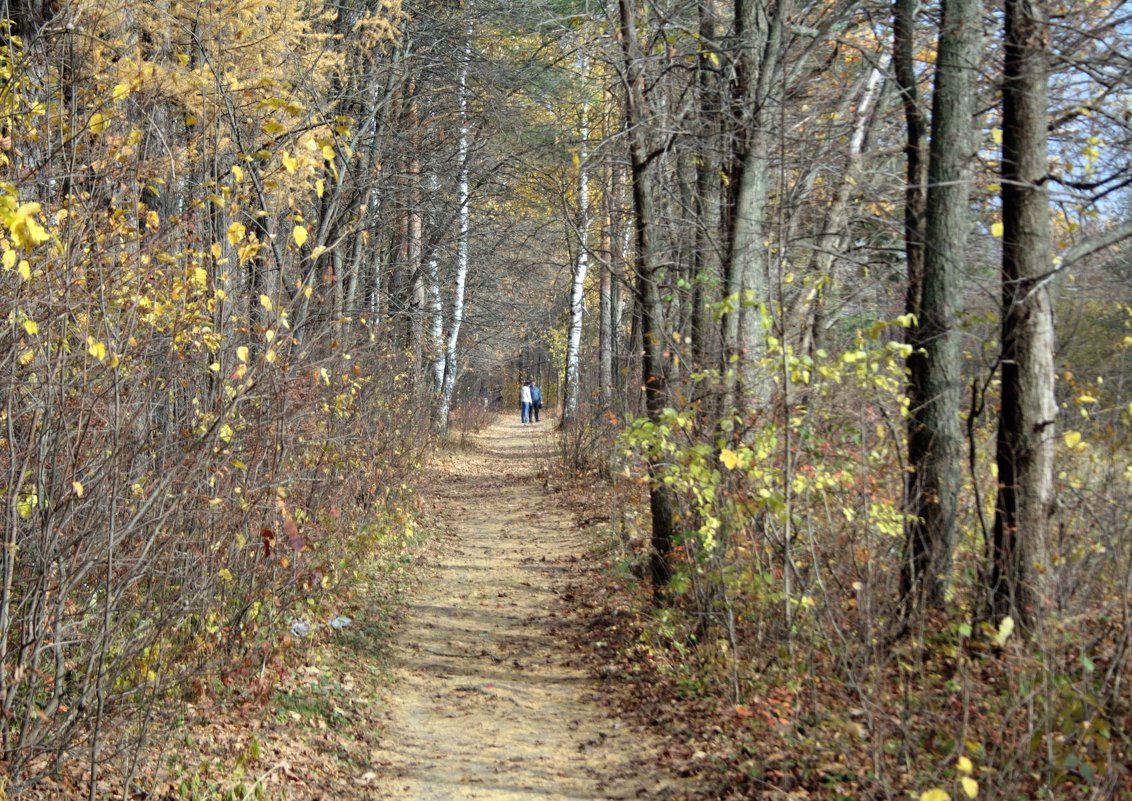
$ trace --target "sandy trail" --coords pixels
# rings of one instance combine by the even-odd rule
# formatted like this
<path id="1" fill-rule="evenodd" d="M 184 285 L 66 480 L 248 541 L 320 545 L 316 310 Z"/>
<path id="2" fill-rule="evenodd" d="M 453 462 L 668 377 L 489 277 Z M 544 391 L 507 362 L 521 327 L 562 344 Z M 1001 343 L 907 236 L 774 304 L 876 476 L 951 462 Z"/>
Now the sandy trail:
<path id="1" fill-rule="evenodd" d="M 536 476 L 541 450 L 549 447 L 548 423 L 527 427 L 502 418 L 479 437 L 475 450 L 460 455 L 439 468 L 435 490 L 436 513 L 448 531 L 406 612 L 393 647 L 393 672 L 386 727 L 374 757 L 379 771 L 378 798 L 429 801 L 443 799 L 580 799 L 675 798 L 682 795 L 673 780 L 657 773 L 654 743 L 646 733 L 617 718 L 603 701 L 601 683 L 587 674 L 570 639 L 571 629 L 585 624 L 565 615 L 555 592 L 563 589 L 570 568 L 587 546 L 565 511 L 554 506 Z"/>

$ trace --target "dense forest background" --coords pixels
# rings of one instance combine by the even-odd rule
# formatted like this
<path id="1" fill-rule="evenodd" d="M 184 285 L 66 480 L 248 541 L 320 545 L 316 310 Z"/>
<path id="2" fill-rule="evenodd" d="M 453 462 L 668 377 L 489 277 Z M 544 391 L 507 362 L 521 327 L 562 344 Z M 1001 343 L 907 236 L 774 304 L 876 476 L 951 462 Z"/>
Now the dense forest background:
<path id="1" fill-rule="evenodd" d="M 610 558 L 654 594 L 633 657 L 689 695 L 723 703 L 742 745 L 727 780 L 842 797 L 1122 798 L 1130 791 L 1132 542 L 1130 198 L 1132 115 L 1129 6 L 1123 2 L 847 0 L 531 0 L 162 0 L 158 3 L 4 0 L 0 51 L 1 449 L 5 541 L 0 560 L 0 756 L 16 793 L 69 760 L 120 764 L 127 779 L 161 723 L 159 709 L 208 682 L 262 682 L 298 609 L 314 616 L 363 573 L 376 548 L 414 536 L 418 471 L 435 441 L 483 422 L 485 409 L 517 408 L 519 383 L 536 377 L 559 414 L 562 469 L 603 476 L 612 487 Z"/>

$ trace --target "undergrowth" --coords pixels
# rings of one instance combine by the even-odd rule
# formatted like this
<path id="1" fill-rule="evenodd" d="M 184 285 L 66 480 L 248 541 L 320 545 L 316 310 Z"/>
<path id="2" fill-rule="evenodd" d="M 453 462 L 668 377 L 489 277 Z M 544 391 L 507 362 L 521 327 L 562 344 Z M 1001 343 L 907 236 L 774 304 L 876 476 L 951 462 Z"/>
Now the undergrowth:
<path id="1" fill-rule="evenodd" d="M 658 423 L 639 418 L 623 433 L 625 473 L 613 491 L 623 510 L 613 515 L 605 555 L 618 581 L 645 574 L 648 534 L 645 457 L 673 492 L 678 529 L 672 581 L 658 607 L 643 605 L 637 633 L 620 644 L 627 664 L 648 665 L 680 703 L 698 711 L 681 719 L 699 745 L 697 768 L 714 777 L 720 798 L 805 797 L 844 801 L 866 798 L 1120 799 L 1132 795 L 1129 624 L 1132 545 L 1124 535 L 1132 519 L 1127 409 L 1101 413 L 1092 394 L 1080 393 L 1082 413 L 1061 441 L 1055 572 L 1055 611 L 1029 639 L 980 621 L 985 553 L 982 518 L 992 510 L 977 507 L 972 486 L 987 476 L 969 476 L 963 525 L 949 592 L 950 605 L 904 628 L 897 599 L 903 532 L 903 345 L 885 341 L 883 325 L 859 335 L 855 347 L 839 356 L 800 357 L 777 352 L 779 408 L 728 422 L 721 436 L 701 433 L 697 408 L 668 409 Z M 973 448 L 986 452 L 993 434 L 978 421 Z"/>

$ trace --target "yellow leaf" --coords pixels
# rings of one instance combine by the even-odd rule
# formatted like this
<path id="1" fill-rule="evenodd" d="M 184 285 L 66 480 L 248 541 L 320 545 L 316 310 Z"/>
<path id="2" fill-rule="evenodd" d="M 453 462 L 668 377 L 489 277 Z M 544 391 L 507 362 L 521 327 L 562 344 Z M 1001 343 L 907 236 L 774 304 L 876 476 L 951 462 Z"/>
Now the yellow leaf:
<path id="1" fill-rule="evenodd" d="M 323 197 L 325 190 L 325 184 L 324 180 L 320 178 L 316 180 L 315 187 L 316 189 L 316 193 L 319 198 Z"/>
<path id="2" fill-rule="evenodd" d="M 232 246 L 236 246 L 239 242 L 243 240 L 246 234 L 246 228 L 241 222 L 234 222 L 227 228 L 227 236 L 228 240 Z"/>
<path id="3" fill-rule="evenodd" d="M 4 268 L 10 270 L 15 266 L 18 258 L 16 251 L 10 249 L 3 252 L 2 263 Z"/>
<path id="4" fill-rule="evenodd" d="M 243 179 L 244 173 L 242 168 L 237 165 L 233 165 L 231 169 L 233 176 L 237 182 L 241 182 Z"/>
<path id="5" fill-rule="evenodd" d="M 210 253 L 214 259 L 220 259 L 222 254 L 222 249 L 220 244 L 213 242 L 210 247 Z"/>
<path id="6" fill-rule="evenodd" d="M 107 349 L 104 343 L 94 340 L 93 337 L 88 337 L 88 354 L 100 361 L 104 361 L 107 355 Z"/>
<path id="7" fill-rule="evenodd" d="M 1003 133 L 1001 129 L 997 127 L 993 127 L 991 131 L 993 140 L 995 144 L 1001 145 L 1003 140 Z"/>
<path id="8" fill-rule="evenodd" d="M 85 494 L 85 489 L 82 483 L 76 480 L 72 482 L 72 488 L 76 496 L 81 498 Z"/>
<path id="9" fill-rule="evenodd" d="M 38 504 L 38 496 L 34 493 L 29 493 L 21 498 L 17 503 L 17 511 L 20 517 L 25 520 L 29 519 Z"/>
<path id="10" fill-rule="evenodd" d="M 232 428 L 227 424 L 223 424 L 218 431 L 218 436 L 223 442 L 228 443 L 232 440 L 234 433 Z"/>
<path id="11" fill-rule="evenodd" d="M 33 349 L 27 349 L 21 354 L 19 358 L 19 362 L 22 366 L 26 366 L 34 359 L 35 353 Z"/>
<path id="12" fill-rule="evenodd" d="M 249 357 L 249 350 L 247 346 L 239 346 L 237 349 L 237 358 L 242 362 L 247 362 Z"/>
<path id="13" fill-rule="evenodd" d="M 157 230 L 160 225 L 160 219 L 159 214 L 155 211 L 151 210 L 147 213 L 146 222 L 147 228 L 151 230 Z"/>
<path id="14" fill-rule="evenodd" d="M 997 646 L 1002 647 L 1009 638 L 1013 632 L 1015 627 L 1015 622 L 1011 616 L 1005 616 L 1002 620 L 996 633 L 993 639 Z"/>
<path id="15" fill-rule="evenodd" d="M 965 776 L 960 779 L 964 791 L 968 798 L 973 799 L 977 797 L 979 789 L 979 785 L 976 780 L 967 776 Z"/>
<path id="16" fill-rule="evenodd" d="M 1082 437 L 1081 433 L 1077 431 L 1069 431 L 1064 434 L 1063 438 L 1066 446 L 1071 449 L 1075 449 L 1081 441 Z"/>
<path id="17" fill-rule="evenodd" d="M 36 322 L 30 319 L 25 319 L 23 322 L 23 327 L 26 333 L 30 336 L 34 336 L 38 334 L 38 326 Z"/>
<path id="18" fill-rule="evenodd" d="M 91 116 L 89 123 L 89 128 L 92 134 L 99 134 L 105 129 L 107 122 L 105 117 L 100 113 L 96 113 Z"/>
<path id="19" fill-rule="evenodd" d="M 335 157 L 335 153 L 332 147 L 328 145 L 324 145 L 321 149 L 322 157 L 327 161 L 333 161 Z"/>
<path id="20" fill-rule="evenodd" d="M 729 449 L 723 449 L 720 454 L 720 461 L 728 470 L 733 470 L 737 467 L 739 459 L 736 453 Z"/>
<path id="21" fill-rule="evenodd" d="M 965 756 L 960 756 L 957 762 L 957 768 L 961 773 L 970 774 L 973 772 L 973 765 L 970 759 Z"/>
<path id="22" fill-rule="evenodd" d="M 124 83 L 119 83 L 112 89 L 112 100 L 117 101 L 126 97 L 130 92 L 130 87 Z"/>
<path id="23" fill-rule="evenodd" d="M 201 288 L 206 288 L 207 286 L 208 274 L 206 270 L 201 267 L 195 267 L 193 270 L 191 279 L 194 284 Z"/>
<path id="24" fill-rule="evenodd" d="M 265 360 L 269 363 L 274 363 L 277 358 L 276 352 L 272 349 L 268 349 L 265 354 Z"/>
<path id="25" fill-rule="evenodd" d="M 184 122 L 187 127 L 192 127 L 196 125 L 198 121 L 197 116 L 190 114 L 186 114 L 184 118 Z"/>
<path id="26" fill-rule="evenodd" d="M 229 582 L 233 580 L 233 576 L 231 572 L 226 568 L 222 568 L 218 573 L 219 577 L 225 582 Z"/>
<path id="27" fill-rule="evenodd" d="M 920 801 L 950 801 L 950 796 L 943 790 L 939 788 L 934 788 L 923 793 L 920 798 Z"/>
<path id="28" fill-rule="evenodd" d="M 29 202 L 20 205 L 12 214 L 8 222 L 8 226 L 13 242 L 20 248 L 32 248 L 47 241 L 50 236 L 34 217 L 42 211 L 39 203 Z"/>
<path id="29" fill-rule="evenodd" d="M 302 247 L 308 239 L 308 231 L 303 225 L 296 225 L 293 229 L 292 234 L 292 238 L 297 246 Z"/>
<path id="30" fill-rule="evenodd" d="M 241 264 L 256 256 L 263 246 L 258 243 L 250 243 L 241 246 L 238 250 L 238 259 Z"/>
<path id="31" fill-rule="evenodd" d="M 1002 222 L 997 222 L 991 225 L 991 230 L 992 236 L 997 238 L 1002 236 L 1004 232 L 1004 227 Z"/>
<path id="32" fill-rule="evenodd" d="M 272 302 L 269 296 L 261 294 L 259 297 L 259 301 L 261 305 L 265 310 L 270 311 L 272 310 L 273 306 Z"/>
<path id="33" fill-rule="evenodd" d="M 18 268 L 18 273 L 23 280 L 31 280 L 31 270 L 30 263 L 26 260 L 20 260 Z"/>
<path id="34" fill-rule="evenodd" d="M 295 173 L 298 165 L 298 160 L 294 157 L 290 155 L 284 155 L 282 158 L 283 165 L 288 173 Z"/>

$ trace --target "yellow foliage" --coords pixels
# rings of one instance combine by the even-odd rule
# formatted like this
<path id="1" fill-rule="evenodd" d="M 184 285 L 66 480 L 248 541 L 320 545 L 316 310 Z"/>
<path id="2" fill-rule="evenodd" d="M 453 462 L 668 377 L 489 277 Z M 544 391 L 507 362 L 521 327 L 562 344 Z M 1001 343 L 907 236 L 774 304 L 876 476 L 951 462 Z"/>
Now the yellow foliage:
<path id="1" fill-rule="evenodd" d="M 241 222 L 234 222 L 227 228 L 227 237 L 230 244 L 235 246 L 244 239 L 246 232 L 246 228 Z"/>
<path id="2" fill-rule="evenodd" d="M 107 354 L 107 349 L 105 343 L 96 340 L 92 337 L 88 337 L 87 348 L 89 355 L 101 361 L 105 361 Z"/>
<path id="3" fill-rule="evenodd" d="M 29 202 L 22 204 L 7 216 L 4 222 L 8 229 L 11 240 L 18 248 L 31 249 L 47 241 L 51 237 L 35 218 L 42 211 L 39 203 Z"/>

